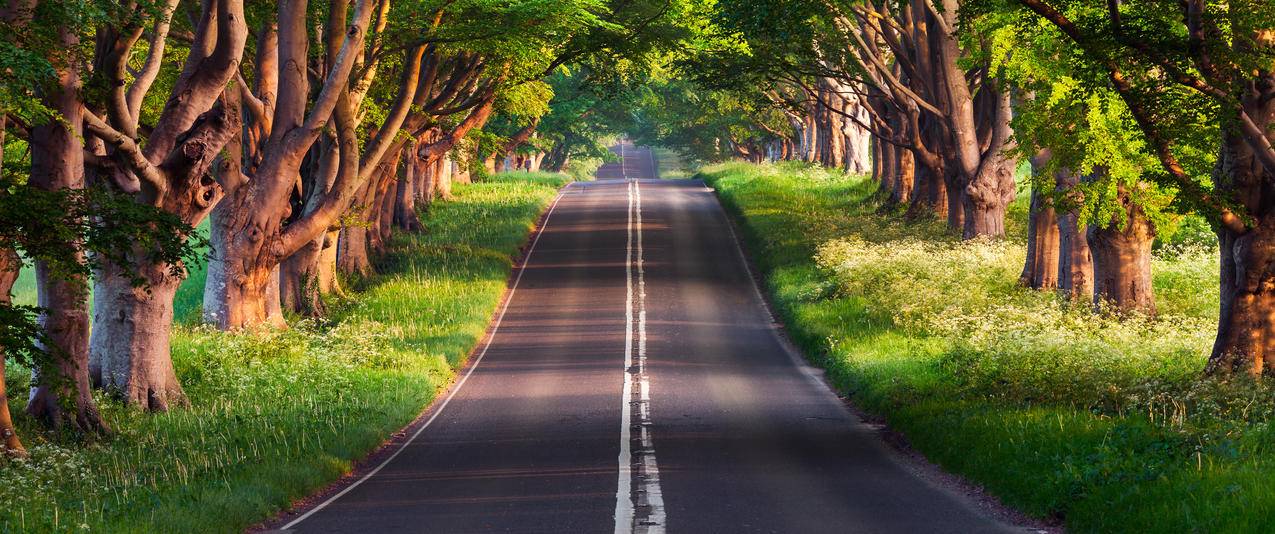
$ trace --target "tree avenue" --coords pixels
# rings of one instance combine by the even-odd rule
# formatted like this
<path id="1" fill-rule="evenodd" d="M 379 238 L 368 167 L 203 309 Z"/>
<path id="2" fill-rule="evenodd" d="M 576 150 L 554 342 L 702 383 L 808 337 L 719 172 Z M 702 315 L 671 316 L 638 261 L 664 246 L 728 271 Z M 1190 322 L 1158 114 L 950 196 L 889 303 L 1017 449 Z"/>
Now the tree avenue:
<path id="1" fill-rule="evenodd" d="M 38 371 L 28 410 L 55 426 L 92 434 L 109 432 L 90 394 L 94 386 L 144 410 L 161 411 L 188 404 L 169 355 L 175 296 L 192 262 L 209 262 L 203 302 L 205 321 L 225 330 L 286 324 L 285 314 L 325 315 L 325 300 L 342 294 L 341 275 L 368 277 L 395 230 L 421 231 L 416 212 L 450 196 L 450 183 L 484 173 L 483 162 L 531 156 L 538 163 L 554 150 L 559 171 L 571 156 L 597 157 L 599 130 L 556 150 L 535 132 L 554 95 L 549 78 L 574 79 L 578 91 L 597 95 L 618 76 L 631 80 L 684 31 L 684 2 L 425 0 L 284 1 L 246 4 L 240 0 L 95 1 L 13 0 L 0 7 L 4 27 L 6 79 L 0 101 L 0 134 L 4 135 L 2 256 L 5 357 Z M 39 307 L 13 305 L 9 291 L 25 262 L 35 263 Z M 0 403 L 0 425 L 7 451 L 22 452 L 6 403 Z M 622 57 L 634 74 L 610 74 Z M 196 231 L 208 219 L 208 232 Z"/>
<path id="2" fill-rule="evenodd" d="M 376 273 L 400 234 L 427 234 L 421 215 L 452 198 L 452 184 L 482 181 L 496 172 L 541 171 L 591 174 L 617 136 L 676 150 L 688 161 L 797 161 L 873 177 L 884 216 L 939 220 L 963 240 L 1004 238 L 1007 215 L 1020 192 L 1030 197 L 1022 284 L 1121 318 L 1154 318 L 1152 244 L 1186 217 L 1204 218 L 1218 235 L 1221 303 L 1216 339 L 1201 377 L 1275 377 L 1275 4 L 1267 0 L 433 0 L 88 0 L 2 0 L 0 15 L 0 435 L 6 454 L 26 454 L 4 388 L 5 362 L 33 374 L 26 412 L 53 429 L 91 438 L 112 432 L 93 394 L 96 387 L 128 407 L 156 412 L 190 406 L 171 354 L 177 295 L 192 268 L 206 261 L 201 319 L 219 331 L 282 329 L 301 320 L 322 318 Z M 34 274 L 37 305 L 14 303 L 11 294 L 27 265 Z"/>
<path id="3" fill-rule="evenodd" d="M 708 159 L 745 158 L 798 159 L 846 169 L 852 143 L 815 135 L 829 131 L 862 132 L 871 137 L 872 170 L 888 211 L 899 205 L 909 219 L 935 213 L 966 239 L 1003 235 L 1006 209 L 1016 193 L 1016 175 L 1031 188 L 1028 253 L 1020 281 L 1031 288 L 1059 291 L 1116 313 L 1155 314 L 1151 248 L 1161 226 L 1173 226 L 1185 213 L 1204 217 L 1216 229 L 1221 245 L 1221 322 L 1206 374 L 1275 375 L 1267 347 L 1272 346 L 1270 261 L 1266 239 L 1269 182 L 1274 176 L 1275 7 L 1270 2 L 1022 0 L 740 2 L 721 0 L 693 52 L 675 60 L 678 75 L 696 81 L 691 87 L 676 79 L 659 84 L 652 101 L 638 107 L 640 128 L 649 142 L 668 144 Z M 812 142 L 833 145 L 841 160 L 807 146 Z"/>

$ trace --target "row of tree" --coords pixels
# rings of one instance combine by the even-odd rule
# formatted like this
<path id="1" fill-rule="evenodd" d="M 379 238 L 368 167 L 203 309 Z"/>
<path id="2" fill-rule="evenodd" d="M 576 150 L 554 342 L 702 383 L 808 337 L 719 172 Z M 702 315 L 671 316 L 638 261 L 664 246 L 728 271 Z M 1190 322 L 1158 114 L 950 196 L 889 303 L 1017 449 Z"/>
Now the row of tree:
<path id="1" fill-rule="evenodd" d="M 285 311 L 321 316 L 327 297 L 341 293 L 339 274 L 367 276 L 395 230 L 420 230 L 418 211 L 449 195 L 451 182 L 501 167 L 562 169 L 572 158 L 596 156 L 606 123 L 583 120 L 593 107 L 629 88 L 641 71 L 685 32 L 688 4 L 667 1 L 543 0 L 283 0 L 246 4 L 241 0 L 8 0 L 0 5 L 0 69 L 0 133 L 4 154 L 0 192 L 0 353 L 36 370 L 27 411 L 53 426 L 88 433 L 109 432 L 90 393 L 96 386 L 148 411 L 187 404 L 169 355 L 175 295 L 191 261 L 208 261 L 203 318 L 224 330 L 285 323 Z M 35 263 L 39 307 L 15 306 L 9 299 L 23 261 Z M 0 429 L 7 452 L 22 451 L 0 388 Z M 207 221 L 207 237 L 195 229 Z"/>
<path id="2" fill-rule="evenodd" d="M 1208 370 L 1211 374 L 1275 375 L 1275 103 L 1275 4 L 1268 1 L 1152 0 L 720 0 L 712 13 L 713 26 L 696 51 L 678 60 L 679 72 L 695 83 L 672 81 L 656 87 L 653 101 L 642 108 L 646 140 L 680 147 L 705 159 L 799 159 L 859 172 L 860 138 L 870 137 L 871 170 L 889 212 L 912 217 L 934 214 L 967 239 L 1003 236 L 1007 207 L 1016 198 L 1017 177 L 1030 176 L 1031 206 L 1023 283 L 1130 312 L 1155 313 L 1151 277 L 1152 244 L 1158 231 L 1184 214 L 1201 214 L 1216 228 L 1221 251 L 1221 319 Z"/>

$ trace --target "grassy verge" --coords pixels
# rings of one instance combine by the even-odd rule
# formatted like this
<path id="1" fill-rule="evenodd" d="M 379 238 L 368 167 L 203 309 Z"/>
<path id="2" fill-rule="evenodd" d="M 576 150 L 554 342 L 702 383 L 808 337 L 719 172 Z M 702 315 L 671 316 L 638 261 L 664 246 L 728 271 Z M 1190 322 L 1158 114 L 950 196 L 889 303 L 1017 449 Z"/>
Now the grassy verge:
<path id="1" fill-rule="evenodd" d="M 872 181 L 800 167 L 732 164 L 708 168 L 702 173 L 740 223 L 746 243 L 766 277 L 769 292 L 791 335 L 863 409 L 882 417 L 931 460 L 982 485 L 1009 504 L 1035 516 L 1060 519 L 1075 531 L 1132 532 L 1267 532 L 1275 522 L 1275 391 L 1269 384 L 1215 382 L 1199 378 L 1212 338 L 1217 312 L 1216 250 L 1189 248 L 1159 254 L 1153 267 L 1161 314 L 1156 318 L 1132 317 L 1121 320 L 1015 284 L 1025 253 L 1021 240 L 961 243 L 935 222 L 904 223 L 899 216 L 878 216 Z M 1022 235 L 1022 206 L 1015 213 L 1012 235 Z"/>
<path id="2" fill-rule="evenodd" d="M 655 157 L 659 177 L 663 179 L 682 179 L 691 177 L 693 173 L 688 165 L 683 160 L 680 154 L 673 150 L 662 147 L 651 147 Z"/>
<path id="3" fill-rule="evenodd" d="M 484 183 L 455 186 L 455 201 L 434 205 L 425 219 L 426 233 L 400 238 L 394 253 L 377 265 L 381 275 L 364 282 L 350 301 L 341 304 L 331 321 L 294 323 L 289 330 L 229 334 L 195 326 L 182 326 L 174 336 L 173 360 L 193 407 L 158 415 L 141 414 L 101 398 L 105 416 L 118 434 L 111 439 L 89 444 L 69 443 L 43 433 L 25 416 L 18 422 L 32 458 L 0 466 L 0 532 L 99 530 L 114 532 L 237 532 L 335 479 L 417 415 L 453 377 L 484 332 L 502 294 L 516 252 L 541 212 L 567 179 L 559 175 L 517 173 L 497 176 Z M 10 374 L 11 401 L 20 406 L 30 376 L 20 371 Z M 197 297 L 178 300 L 178 314 L 194 315 Z"/>

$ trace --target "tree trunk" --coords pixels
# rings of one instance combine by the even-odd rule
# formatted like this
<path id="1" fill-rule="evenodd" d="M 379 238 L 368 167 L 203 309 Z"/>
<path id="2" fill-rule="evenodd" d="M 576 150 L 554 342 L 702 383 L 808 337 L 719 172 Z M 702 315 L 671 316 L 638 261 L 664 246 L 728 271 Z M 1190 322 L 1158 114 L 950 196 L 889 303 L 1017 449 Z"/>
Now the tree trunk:
<path id="1" fill-rule="evenodd" d="M 949 195 L 946 180 L 933 169 L 924 165 L 914 165 L 914 186 L 912 198 L 906 216 L 910 218 L 927 217 L 933 216 L 948 217 L 950 212 L 948 199 Z M 914 163 L 917 158 L 913 158 Z"/>
<path id="2" fill-rule="evenodd" d="M 85 433 L 106 433 L 110 430 L 101 418 L 91 395 L 88 368 L 89 314 L 87 309 L 88 281 L 78 276 L 55 276 L 44 262 L 36 261 L 36 276 L 40 307 L 45 310 L 40 316 L 40 322 L 45 331 L 48 343 L 44 348 L 55 361 L 37 373 L 27 407 L 28 412 L 56 427 L 66 426 Z M 42 96 L 45 105 L 59 113 L 62 119 L 33 127 L 30 135 L 31 167 L 29 182 L 32 186 L 48 191 L 75 190 L 85 188 L 83 138 L 83 106 L 79 98 L 80 82 L 75 66 L 58 67 L 58 85 Z M 84 254 L 77 242 L 65 243 L 66 251 L 74 261 L 83 262 Z M 77 47 L 78 41 L 68 28 L 61 28 L 63 43 Z"/>
<path id="3" fill-rule="evenodd" d="M 372 210 L 371 206 L 375 199 L 375 188 L 379 177 L 374 176 L 361 187 L 355 201 L 356 211 L 350 218 L 354 223 L 342 225 L 338 242 L 337 259 L 337 267 L 339 271 L 347 275 L 363 277 L 372 276 L 373 270 L 370 261 L 368 239 L 368 221 Z"/>
<path id="4" fill-rule="evenodd" d="M 1058 287 L 1060 272 L 1060 231 L 1057 214 L 1052 200 L 1039 192 L 1044 181 L 1040 178 L 1052 156 L 1051 150 L 1043 149 L 1031 158 L 1031 163 L 1034 180 L 1031 184 L 1031 193 L 1028 219 L 1027 252 L 1024 267 L 1020 277 L 1020 284 L 1035 289 L 1052 289 Z"/>
<path id="5" fill-rule="evenodd" d="M 241 208 L 229 195 L 214 208 L 210 216 L 210 246 L 203 302 L 203 316 L 205 321 L 223 330 L 251 324 L 266 324 L 281 328 L 287 326 L 282 311 L 280 281 L 278 266 L 269 267 L 263 285 L 256 289 L 246 287 L 244 272 L 233 268 L 235 258 L 224 251 L 229 250 L 238 220 L 245 216 Z"/>
<path id="6" fill-rule="evenodd" d="M 1004 222 L 1008 206 L 1015 196 L 1015 187 L 1014 173 L 1017 162 L 1003 157 L 991 156 L 975 180 L 964 188 L 961 200 L 964 209 L 963 224 L 963 238 L 968 239 L 979 237 L 1002 237 L 1005 232 Z"/>
<path id="7" fill-rule="evenodd" d="M 1214 180 L 1218 187 L 1242 203 L 1249 214 L 1256 219 L 1256 225 L 1243 231 L 1224 225 L 1218 227 L 1220 251 L 1220 312 L 1218 332 L 1205 372 L 1216 375 L 1245 374 L 1255 377 L 1275 375 L 1275 290 L 1275 204 L 1275 194 L 1268 185 L 1275 181 L 1275 173 L 1264 167 L 1252 146 L 1262 143 L 1262 139 L 1247 139 L 1239 127 L 1227 127 Z M 1271 127 L 1275 122 L 1275 74 L 1265 73 L 1247 84 L 1243 104 L 1267 143 L 1275 142 Z"/>
<path id="8" fill-rule="evenodd" d="M 377 246 L 374 250 L 379 254 L 387 253 L 392 235 L 398 184 L 401 180 L 398 174 L 394 172 L 386 176 L 380 194 L 380 200 L 375 220 L 376 224 L 377 238 L 375 242 Z"/>
<path id="9" fill-rule="evenodd" d="M 870 176 L 876 182 L 881 185 L 882 190 L 888 191 L 890 187 L 886 186 L 888 172 L 885 169 L 893 159 L 893 152 L 889 151 L 890 155 L 888 156 L 885 142 L 874 136 L 871 139 L 871 146 L 873 163 Z M 895 148 L 891 144 L 889 148 Z"/>
<path id="10" fill-rule="evenodd" d="M 0 446 L 0 452 L 9 456 L 25 456 L 26 452 L 16 432 L 9 407 L 5 381 L 5 354 L 0 346 L 0 438 L 3 442 Z M 12 288 L 20 274 L 21 260 L 17 253 L 11 249 L 0 249 L 0 305 L 12 305 Z M 0 153 L 4 152 L 1 145 L 4 139 L 0 138 Z"/>
<path id="11" fill-rule="evenodd" d="M 1093 262 L 1087 238 L 1087 232 L 1079 223 L 1078 209 L 1073 207 L 1067 211 L 1058 214 L 1059 242 L 1060 255 L 1059 262 L 1059 288 L 1073 300 L 1092 301 L 1094 292 Z M 1067 171 L 1056 174 L 1057 189 L 1065 195 L 1073 195 L 1073 205 L 1079 205 L 1080 193 L 1075 189 L 1079 182 L 1079 177 L 1076 173 Z"/>
<path id="12" fill-rule="evenodd" d="M 327 235 L 326 231 L 309 240 L 298 250 L 283 260 L 279 266 L 279 281 L 281 306 L 302 316 L 319 317 L 326 314 L 326 308 L 323 302 L 323 289 L 319 283 L 320 260 Z M 310 154 L 313 164 L 306 165 L 302 177 L 304 196 L 300 216 L 309 215 L 318 209 L 331 192 L 340 172 L 357 172 L 358 157 L 344 152 L 357 152 L 357 146 L 343 147 L 334 132 L 325 132 Z"/>
<path id="13" fill-rule="evenodd" d="M 414 156 L 415 146 L 410 144 L 405 150 L 403 169 L 404 177 L 396 183 L 393 221 L 395 225 L 399 228 L 409 232 L 416 232 L 423 229 L 416 208 L 416 199 L 420 181 L 424 179 L 425 162 Z"/>
<path id="14" fill-rule="evenodd" d="M 871 137 L 870 133 L 856 122 L 848 118 L 843 118 L 843 127 L 842 132 L 845 154 L 844 158 L 846 171 L 853 174 L 861 174 L 870 172 L 872 168 L 872 157 Z M 859 118 L 861 123 L 865 124 L 869 122 L 867 111 L 861 104 L 847 101 L 845 112 Z"/>
<path id="15" fill-rule="evenodd" d="M 454 159 L 453 173 L 451 179 L 451 183 L 467 184 L 471 182 L 470 167 L 472 155 L 466 149 L 460 148 L 454 151 L 456 156 Z M 446 195 L 442 195 L 443 198 L 450 198 L 450 182 Z"/>
<path id="16" fill-rule="evenodd" d="M 1027 254 L 1024 267 L 1019 279 L 1022 285 L 1035 289 L 1053 289 L 1059 287 L 1060 263 L 1060 230 L 1056 213 L 1051 201 L 1033 188 L 1028 221 Z"/>
<path id="17" fill-rule="evenodd" d="M 892 187 L 890 191 L 889 204 L 893 206 L 905 205 L 910 202 L 913 194 L 916 167 L 914 157 L 910 151 L 891 147 L 890 155 L 893 163 L 889 165 Z"/>
<path id="18" fill-rule="evenodd" d="M 281 306 L 305 317 L 323 317 L 326 312 L 318 280 L 319 261 L 322 253 L 323 242 L 326 237 L 326 233 L 312 240 L 279 264 L 278 270 Z"/>
<path id="19" fill-rule="evenodd" d="M 1136 311 L 1154 315 L 1155 307 L 1151 273 L 1151 249 L 1155 234 L 1154 227 L 1140 208 L 1132 204 L 1123 190 L 1119 196 L 1126 209 L 1117 212 L 1110 224 L 1101 227 L 1090 226 L 1087 237 L 1093 259 L 1095 303 L 1105 302 L 1121 311 Z M 1124 222 L 1118 219 L 1123 215 Z"/>
<path id="20" fill-rule="evenodd" d="M 184 407 L 189 405 L 175 373 L 170 354 L 170 335 L 174 317 L 173 300 L 183 278 L 169 274 L 167 266 L 148 264 L 138 274 L 146 279 L 145 287 L 135 287 L 130 277 L 114 265 L 107 265 L 98 271 L 93 297 L 94 320 L 90 346 L 90 369 L 94 383 L 132 404 L 150 411 L 165 411 L 171 406 Z"/>
<path id="21" fill-rule="evenodd" d="M 35 375 L 27 407 L 28 413 L 54 427 L 68 427 L 80 432 L 91 433 L 109 433 L 109 429 L 103 420 L 92 398 L 88 368 L 89 330 L 89 313 L 87 307 L 87 284 L 81 279 L 60 279 L 51 274 L 45 262 L 36 262 L 36 275 L 40 307 L 47 310 L 39 316 L 49 342 L 41 347 L 55 360 Z"/>
<path id="22" fill-rule="evenodd" d="M 1015 197 L 1015 174 L 1018 162 L 1010 151 L 1016 147 L 1010 122 L 1013 114 L 1011 97 L 1009 91 L 986 85 L 979 94 L 980 138 L 988 138 L 988 148 L 983 154 L 971 179 L 966 173 L 961 201 L 964 208 L 963 238 L 968 239 L 979 237 L 1001 237 L 1005 233 L 1004 220 L 1008 205 Z"/>
<path id="23" fill-rule="evenodd" d="M 371 265 L 367 240 L 368 227 L 361 225 L 347 226 L 343 228 L 341 238 L 338 243 L 338 269 L 344 274 L 365 277 L 370 276 L 373 272 Z"/>
<path id="24" fill-rule="evenodd" d="M 435 175 L 433 182 L 434 189 L 433 194 L 433 199 L 441 201 L 446 201 L 451 199 L 452 180 L 458 164 L 456 161 L 448 157 L 445 164 L 442 168 L 442 172 Z"/>
<path id="25" fill-rule="evenodd" d="M 950 164 L 945 169 L 942 181 L 944 188 L 945 196 L 946 220 L 948 228 L 952 230 L 964 230 L 967 209 L 965 205 L 968 194 L 967 190 L 961 186 L 962 181 L 960 176 Z"/>
<path id="26" fill-rule="evenodd" d="M 252 179 L 228 192 L 221 204 L 226 209 L 216 248 L 224 264 L 222 279 L 210 284 L 205 303 L 221 313 L 217 323 L 224 328 L 240 328 L 269 322 L 269 292 L 278 297 L 278 289 L 270 290 L 281 262 L 328 230 L 345 210 L 364 173 L 342 173 L 320 207 L 291 221 L 290 195 L 295 188 L 303 159 L 330 120 L 336 126 L 342 149 L 356 165 L 374 165 L 380 151 L 390 144 L 389 138 L 397 134 L 402 122 L 413 89 L 400 93 L 385 125 L 379 128 L 368 145 L 369 161 L 361 162 L 353 128 L 341 126 L 353 123 L 354 107 L 349 81 L 362 53 L 372 11 L 370 0 L 332 3 L 327 14 L 329 28 L 346 27 L 332 64 L 317 95 L 311 98 L 305 69 L 281 68 L 278 98 L 269 138 L 265 143 L 260 166 L 253 171 Z M 278 5 L 279 62 L 284 65 L 304 65 L 308 56 L 307 2 L 283 2 Z M 354 11 L 346 13 L 352 3 Z"/>

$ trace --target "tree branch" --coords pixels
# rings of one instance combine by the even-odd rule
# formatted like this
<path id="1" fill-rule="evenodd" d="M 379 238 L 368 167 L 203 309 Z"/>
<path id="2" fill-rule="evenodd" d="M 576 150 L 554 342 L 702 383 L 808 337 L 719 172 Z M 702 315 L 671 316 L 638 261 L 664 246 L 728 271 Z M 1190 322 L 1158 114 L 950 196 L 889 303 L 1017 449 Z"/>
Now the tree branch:
<path id="1" fill-rule="evenodd" d="M 85 110 L 84 116 L 85 127 L 111 146 L 115 147 L 123 162 L 127 164 L 134 173 L 162 194 L 168 188 L 164 175 L 147 158 L 135 140 L 113 128 L 104 120 L 91 111 Z M 121 189 L 129 193 L 136 193 L 141 190 L 139 184 L 117 182 Z"/>

